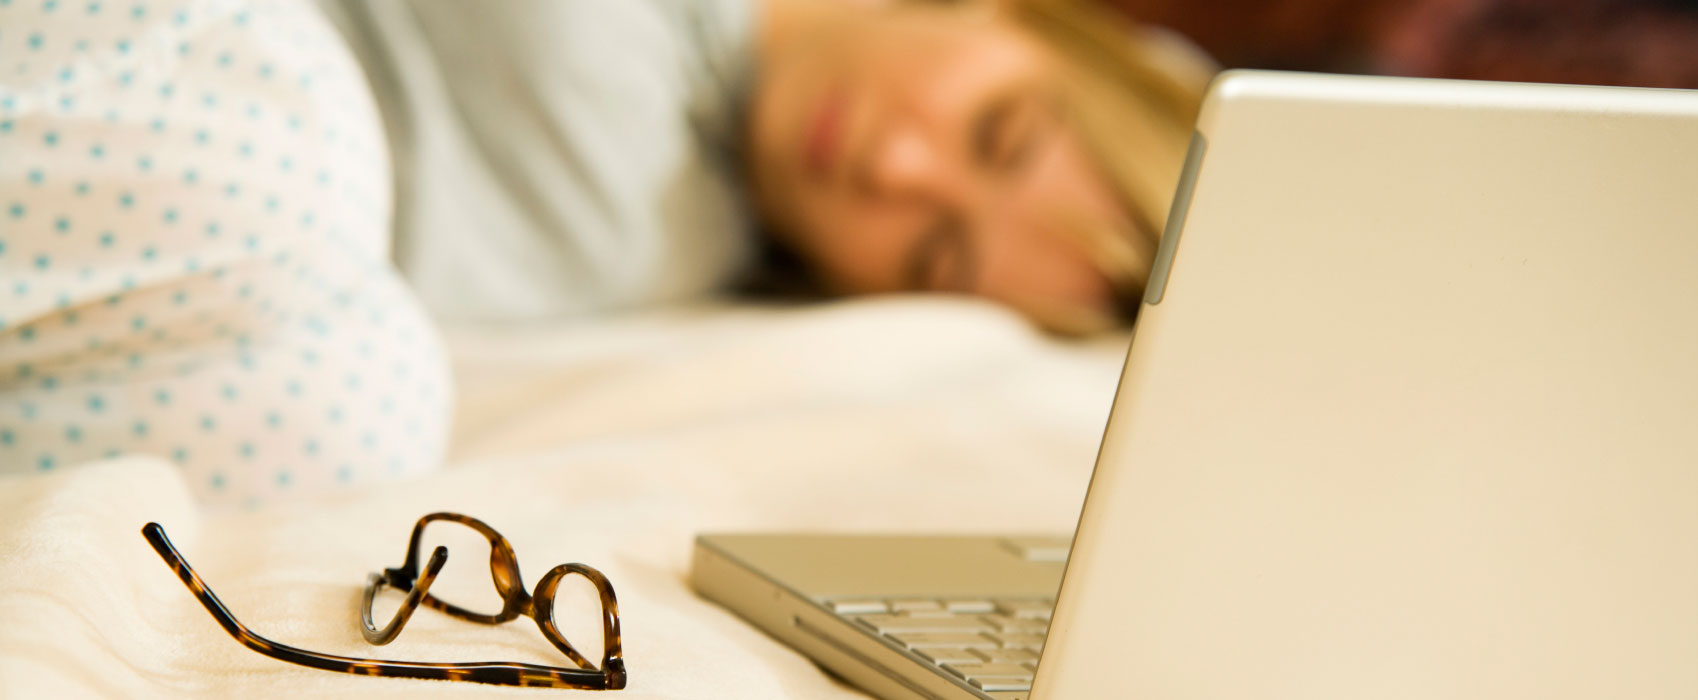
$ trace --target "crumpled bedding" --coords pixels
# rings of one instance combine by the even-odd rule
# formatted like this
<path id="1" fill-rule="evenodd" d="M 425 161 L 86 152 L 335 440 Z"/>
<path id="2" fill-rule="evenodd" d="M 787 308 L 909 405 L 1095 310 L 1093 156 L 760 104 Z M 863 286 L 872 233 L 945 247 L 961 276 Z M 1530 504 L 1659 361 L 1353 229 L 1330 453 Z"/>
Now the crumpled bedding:
<path id="1" fill-rule="evenodd" d="M 138 455 L 0 482 L 0 698 L 326 697 L 403 698 L 582 693 L 336 674 L 282 663 L 242 648 L 221 630 L 138 533 L 147 521 L 159 521 L 184 555 L 241 621 L 273 640 L 331 654 L 406 660 L 564 662 L 527 619 L 489 628 L 421 609 L 394 643 L 372 648 L 359 635 L 358 606 L 367 574 L 400 563 L 412 522 L 427 512 L 450 509 L 484 519 L 512 541 L 528 584 L 559 562 L 580 561 L 605 571 L 619 595 L 629 685 L 617 698 L 858 698 L 864 696 L 688 589 L 691 540 L 698 532 L 765 530 L 937 532 L 1068 531 L 1073 525 L 1112 398 L 1127 338 L 1122 334 L 1084 342 L 1049 339 L 1005 311 L 970 300 L 892 298 L 795 307 L 719 304 L 525 329 L 449 329 L 460 400 L 451 467 L 417 481 L 242 511 L 198 507 L 172 465 Z"/>

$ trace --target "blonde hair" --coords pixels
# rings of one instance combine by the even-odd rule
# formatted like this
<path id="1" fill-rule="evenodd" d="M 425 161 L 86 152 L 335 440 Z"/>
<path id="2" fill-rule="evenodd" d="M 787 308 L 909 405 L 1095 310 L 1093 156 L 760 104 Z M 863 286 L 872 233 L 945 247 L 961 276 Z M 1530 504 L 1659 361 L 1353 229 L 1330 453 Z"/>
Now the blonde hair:
<path id="1" fill-rule="evenodd" d="M 1138 26 L 1099 0 L 1003 0 L 1001 7 L 1010 19 L 1047 47 L 1060 60 L 1062 76 L 1061 103 L 1080 140 L 1121 200 L 1130 221 L 1064 226 L 1125 295 L 1136 297 L 1146 284 L 1206 84 L 1218 69 L 1205 55 L 1177 36 Z M 1085 330 L 1100 323 L 1058 317 L 1037 319 L 1056 330 Z"/>

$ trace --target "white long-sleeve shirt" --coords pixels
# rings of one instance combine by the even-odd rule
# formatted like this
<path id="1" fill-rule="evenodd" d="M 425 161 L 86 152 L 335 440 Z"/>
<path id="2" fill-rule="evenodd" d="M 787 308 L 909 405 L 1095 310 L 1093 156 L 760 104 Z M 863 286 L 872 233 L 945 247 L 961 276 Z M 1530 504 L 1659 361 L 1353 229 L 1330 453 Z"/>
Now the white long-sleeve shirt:
<path id="1" fill-rule="evenodd" d="M 388 262 L 390 179 L 383 128 L 355 62 L 310 3 L 253 1 L 131 0 L 115 3 L 0 2 L 0 475 L 64 471 L 107 456 L 146 455 L 175 462 L 198 498 L 212 503 L 251 504 L 418 475 L 439 467 L 446 445 L 451 401 L 447 362 L 430 322 Z"/>

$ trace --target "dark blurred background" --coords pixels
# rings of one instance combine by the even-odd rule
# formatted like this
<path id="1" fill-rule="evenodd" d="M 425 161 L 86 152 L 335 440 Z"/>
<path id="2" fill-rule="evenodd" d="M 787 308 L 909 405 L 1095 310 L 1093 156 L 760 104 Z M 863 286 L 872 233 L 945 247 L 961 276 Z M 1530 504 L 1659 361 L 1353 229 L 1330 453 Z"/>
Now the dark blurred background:
<path id="1" fill-rule="evenodd" d="M 1660 87 L 1698 88 L 1698 0 L 1107 0 L 1138 20 L 1174 29 L 1191 38 L 1227 67 L 1260 68 L 1496 80 Z"/>

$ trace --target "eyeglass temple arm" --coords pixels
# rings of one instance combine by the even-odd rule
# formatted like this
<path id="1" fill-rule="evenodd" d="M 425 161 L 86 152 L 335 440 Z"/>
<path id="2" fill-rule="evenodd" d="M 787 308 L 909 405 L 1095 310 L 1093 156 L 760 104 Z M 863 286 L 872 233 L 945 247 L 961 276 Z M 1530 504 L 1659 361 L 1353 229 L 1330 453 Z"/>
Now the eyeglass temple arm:
<path id="1" fill-rule="evenodd" d="M 203 581 L 169 540 L 162 527 L 156 523 L 148 523 L 141 532 L 156 552 L 172 569 L 226 632 L 240 643 L 257 652 L 277 658 L 277 652 L 291 652 L 316 657 L 324 655 L 275 642 L 257 634 L 238 621 L 217 596 Z M 387 643 L 395 637 L 446 562 L 447 552 L 445 547 L 438 547 L 433 553 L 424 574 L 389 624 L 381 631 L 375 629 L 370 616 L 370 607 L 376 591 L 375 585 L 368 587 L 363 613 L 368 641 L 374 636 L 382 636 L 384 641 L 373 644 Z"/>
<path id="2" fill-rule="evenodd" d="M 214 593 L 209 589 L 172 544 L 160 524 L 151 522 L 141 529 L 144 537 L 158 554 L 170 567 L 226 632 L 246 647 L 271 656 L 273 649 L 293 649 L 285 645 L 277 644 L 254 633 L 239 622 Z"/>
<path id="3" fill-rule="evenodd" d="M 438 546 L 434 550 L 423 572 L 411 586 L 406 597 L 388 624 L 380 629 L 375 626 L 372 615 L 372 607 L 378 591 L 385 585 L 393 585 L 386 575 L 374 573 L 369 576 L 361 607 L 362 633 L 366 641 L 374 645 L 384 645 L 394 640 L 428 593 L 429 587 L 445 565 L 448 554 L 447 547 Z"/>

